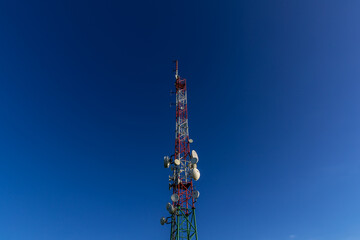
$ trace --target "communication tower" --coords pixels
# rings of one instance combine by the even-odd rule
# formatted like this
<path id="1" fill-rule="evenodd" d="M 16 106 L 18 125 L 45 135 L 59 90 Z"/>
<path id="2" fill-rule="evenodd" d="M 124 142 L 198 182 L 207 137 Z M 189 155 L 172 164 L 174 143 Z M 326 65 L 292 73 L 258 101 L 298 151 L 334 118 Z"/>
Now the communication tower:
<path id="1" fill-rule="evenodd" d="M 167 224 L 171 224 L 170 240 L 178 240 L 182 239 L 191 240 L 198 240 L 198 236 L 195 212 L 195 204 L 200 194 L 195 187 L 194 181 L 197 181 L 200 177 L 200 173 L 197 167 L 199 159 L 195 150 L 190 151 L 190 145 L 193 141 L 189 136 L 188 114 L 187 103 L 187 90 L 186 79 L 180 78 L 178 70 L 178 62 L 176 59 L 175 78 L 176 100 L 176 119 L 175 142 L 175 151 L 173 155 L 164 157 L 164 168 L 170 168 L 171 174 L 169 177 L 169 190 L 172 190 L 171 203 L 167 203 L 166 208 L 170 215 L 168 218 L 163 217 L 159 220 L 162 225 Z"/>

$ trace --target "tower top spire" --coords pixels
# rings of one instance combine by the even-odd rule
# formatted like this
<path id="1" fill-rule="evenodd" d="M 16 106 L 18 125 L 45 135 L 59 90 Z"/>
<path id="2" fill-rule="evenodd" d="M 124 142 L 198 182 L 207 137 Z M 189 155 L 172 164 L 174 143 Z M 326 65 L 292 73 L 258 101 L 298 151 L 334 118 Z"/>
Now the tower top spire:
<path id="1" fill-rule="evenodd" d="M 176 67 L 175 70 L 175 78 L 177 79 L 179 77 L 178 72 L 178 60 L 175 60 Z"/>

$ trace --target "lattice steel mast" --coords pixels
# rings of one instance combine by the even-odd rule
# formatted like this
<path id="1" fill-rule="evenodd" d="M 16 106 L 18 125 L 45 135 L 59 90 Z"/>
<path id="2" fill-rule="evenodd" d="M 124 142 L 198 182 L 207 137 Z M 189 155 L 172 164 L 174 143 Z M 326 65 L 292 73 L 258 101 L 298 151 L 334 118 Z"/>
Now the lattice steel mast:
<path id="1" fill-rule="evenodd" d="M 171 215 L 169 218 L 162 217 L 160 221 L 162 225 L 167 224 L 171 224 L 170 240 L 177 240 L 184 239 L 191 240 L 193 239 L 198 240 L 195 211 L 195 204 L 199 196 L 199 191 L 196 190 L 193 180 L 197 181 L 200 177 L 200 171 L 197 169 L 198 155 L 193 149 L 190 155 L 190 145 L 193 141 L 189 137 L 188 115 L 187 102 L 187 92 L 186 79 L 180 78 L 178 71 L 178 61 L 176 61 L 175 77 L 176 99 L 176 118 L 175 153 L 169 157 L 167 156 L 164 157 L 164 167 L 168 168 L 170 167 L 172 174 L 169 178 L 169 189 L 174 191 L 171 197 L 172 203 L 168 203 L 166 208 Z"/>

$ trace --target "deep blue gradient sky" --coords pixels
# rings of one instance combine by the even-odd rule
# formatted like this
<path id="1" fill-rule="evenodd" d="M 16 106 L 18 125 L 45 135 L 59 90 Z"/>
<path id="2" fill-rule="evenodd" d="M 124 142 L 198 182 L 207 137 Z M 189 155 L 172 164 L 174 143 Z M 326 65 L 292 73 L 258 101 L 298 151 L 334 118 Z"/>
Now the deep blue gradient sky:
<path id="1" fill-rule="evenodd" d="M 73 240 L 168 239 L 170 229 L 160 225 L 159 218 L 166 214 L 165 205 L 170 199 L 167 183 L 168 170 L 163 168 L 162 157 L 174 151 L 174 108 L 168 108 L 172 99 L 168 93 L 174 81 L 172 60 L 179 58 L 181 75 L 188 79 L 190 134 L 200 158 L 201 179 L 196 183 L 201 194 L 197 207 L 197 216 L 200 239 L 289 240 L 360 240 L 360 234 L 360 66 L 360 3 L 356 1 L 295 0 L 261 1 L 73 1 L 13 1 L 0 2 L 0 240 Z"/>

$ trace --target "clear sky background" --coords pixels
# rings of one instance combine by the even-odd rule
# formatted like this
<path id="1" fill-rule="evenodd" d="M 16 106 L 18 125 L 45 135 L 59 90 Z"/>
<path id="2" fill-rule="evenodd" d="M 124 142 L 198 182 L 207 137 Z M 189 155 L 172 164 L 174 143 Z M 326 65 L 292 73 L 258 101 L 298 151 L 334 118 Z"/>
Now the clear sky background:
<path id="1" fill-rule="evenodd" d="M 175 109 L 168 106 L 174 99 L 168 96 L 174 82 L 172 59 L 180 59 L 180 75 L 188 79 L 190 137 L 194 139 L 193 148 L 199 153 L 201 177 L 197 184 L 201 194 L 197 206 L 197 218 L 200 239 L 295 240 L 360 240 L 360 234 L 360 19 L 360 1 L 306 0 L 246 1 L 24 1 L 13 0 L 0 2 L 0 240 L 77 240 L 168 239 L 170 228 L 159 224 L 159 218 L 167 213 L 165 207 L 171 196 L 167 188 L 168 170 L 163 168 L 163 156 L 174 152 Z"/>

